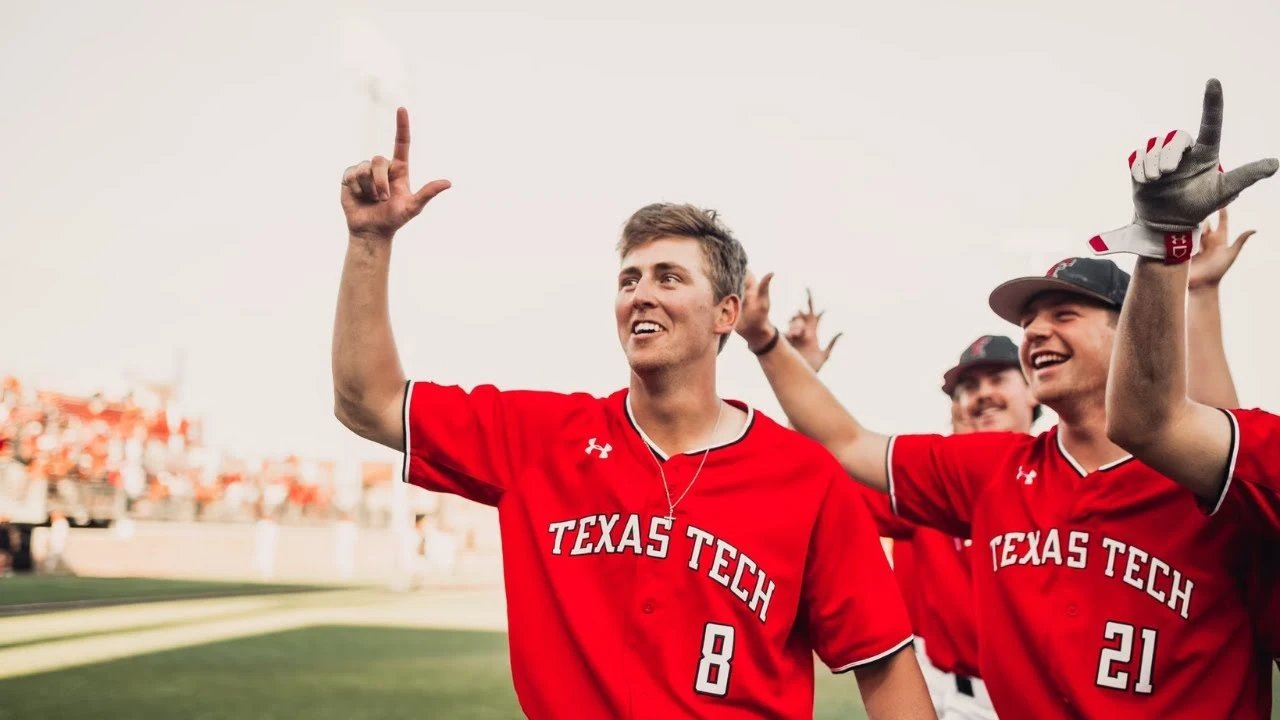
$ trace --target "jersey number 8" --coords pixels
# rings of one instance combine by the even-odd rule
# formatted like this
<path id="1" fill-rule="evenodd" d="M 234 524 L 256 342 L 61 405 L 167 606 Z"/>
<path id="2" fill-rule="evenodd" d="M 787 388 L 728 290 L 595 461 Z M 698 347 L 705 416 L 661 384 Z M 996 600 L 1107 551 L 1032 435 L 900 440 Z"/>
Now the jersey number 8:
<path id="1" fill-rule="evenodd" d="M 703 694 L 722 697 L 727 695 L 735 642 L 735 630 L 732 626 L 714 623 L 707 623 L 702 642 L 701 659 L 698 665 L 694 691 Z"/>

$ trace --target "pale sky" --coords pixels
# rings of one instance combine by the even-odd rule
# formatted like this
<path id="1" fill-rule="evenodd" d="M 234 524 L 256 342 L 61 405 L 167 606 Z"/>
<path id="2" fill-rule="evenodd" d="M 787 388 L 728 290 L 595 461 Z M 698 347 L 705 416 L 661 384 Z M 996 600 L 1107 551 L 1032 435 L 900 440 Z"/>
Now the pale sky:
<path id="1" fill-rule="evenodd" d="M 394 458 L 344 430 L 333 418 L 328 345 L 346 234 L 337 193 L 343 168 L 391 148 L 395 105 L 370 108 L 366 78 L 376 72 L 390 101 L 406 104 L 413 120 L 412 181 L 448 177 L 455 185 L 398 235 L 392 275 L 392 314 L 405 366 L 411 377 L 458 384 L 608 393 L 627 383 L 612 317 L 617 233 L 630 212 L 654 200 L 685 201 L 718 209 L 743 242 L 756 272 L 775 271 L 775 321 L 783 324 L 811 286 L 826 314 L 824 334 L 846 331 L 823 378 L 862 422 L 883 432 L 941 431 L 949 418 L 940 375 L 983 332 L 1021 333 L 991 314 L 985 299 L 995 284 L 1083 252 L 1088 236 L 1126 223 L 1131 215 L 1126 157 L 1145 138 L 1178 127 L 1196 131 L 1204 81 L 1216 75 L 1225 87 L 1224 165 L 1280 154 L 1280 90 L 1274 81 L 1280 5 L 1273 2 L 920 2 L 645 2 L 620 10 L 617 3 L 501 0 L 474 3 L 297 1 L 235 4 L 82 1 L 0 4 L 0 241 L 0 368 L 50 387 L 91 390 L 125 369 L 166 373 L 179 347 L 187 357 L 186 408 L 205 416 L 210 444 L 233 451 L 338 458 Z M 1280 409 L 1280 386 L 1269 373 L 1280 350 L 1273 311 L 1280 296 L 1280 178 L 1248 191 L 1233 208 L 1233 229 L 1260 229 L 1223 287 L 1227 348 L 1244 405 Z M 736 337 L 721 357 L 720 392 L 781 416 L 755 361 Z"/>

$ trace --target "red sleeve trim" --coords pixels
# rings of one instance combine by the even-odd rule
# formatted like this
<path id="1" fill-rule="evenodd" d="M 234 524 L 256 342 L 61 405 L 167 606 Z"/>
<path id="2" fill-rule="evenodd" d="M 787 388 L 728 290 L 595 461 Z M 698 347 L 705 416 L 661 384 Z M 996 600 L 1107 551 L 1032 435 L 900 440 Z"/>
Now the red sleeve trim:
<path id="1" fill-rule="evenodd" d="M 838 674 L 850 671 L 859 667 L 874 663 L 884 659 L 900 651 L 906 647 L 912 645 L 915 639 L 915 635 L 907 635 L 909 636 L 898 644 L 887 650 L 874 656 L 849 663 L 840 667 L 832 669 L 832 674 Z"/>

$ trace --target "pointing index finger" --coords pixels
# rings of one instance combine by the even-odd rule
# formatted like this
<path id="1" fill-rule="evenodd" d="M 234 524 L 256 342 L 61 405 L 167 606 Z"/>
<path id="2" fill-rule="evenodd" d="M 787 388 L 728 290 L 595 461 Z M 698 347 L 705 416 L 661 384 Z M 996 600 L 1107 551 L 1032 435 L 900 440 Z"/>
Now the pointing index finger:
<path id="1" fill-rule="evenodd" d="M 1223 92 L 1220 82 L 1216 79 L 1211 79 L 1206 83 L 1200 129 L 1196 140 L 1197 144 L 1209 146 L 1216 151 L 1220 143 L 1223 117 Z"/>
<path id="2" fill-rule="evenodd" d="M 396 124 L 396 131 L 393 155 L 393 159 L 399 161 L 408 162 L 409 156 L 410 134 L 409 120 L 407 110 L 402 107 L 397 109 Z"/>

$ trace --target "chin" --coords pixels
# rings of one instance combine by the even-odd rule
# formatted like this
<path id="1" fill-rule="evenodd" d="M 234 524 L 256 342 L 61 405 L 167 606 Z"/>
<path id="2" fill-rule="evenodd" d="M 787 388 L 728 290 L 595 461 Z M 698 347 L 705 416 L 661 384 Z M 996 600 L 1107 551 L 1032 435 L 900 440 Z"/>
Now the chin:
<path id="1" fill-rule="evenodd" d="M 989 416 L 979 417 L 971 419 L 971 424 L 975 430 L 985 432 L 997 432 L 1009 430 L 1012 426 L 1011 419 L 1002 414 L 995 416 Z"/>
<path id="2" fill-rule="evenodd" d="M 646 374 L 663 370 L 671 365 L 668 359 L 663 357 L 660 353 L 644 352 L 638 353 L 629 353 L 627 356 L 628 363 L 632 371 L 637 374 Z"/>
<path id="3" fill-rule="evenodd" d="M 1041 405 L 1051 408 L 1060 404 L 1063 399 L 1071 396 L 1071 390 L 1066 384 L 1059 382 L 1058 383 L 1038 384 L 1032 386 L 1032 392 L 1033 396 Z"/>

